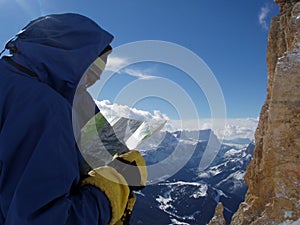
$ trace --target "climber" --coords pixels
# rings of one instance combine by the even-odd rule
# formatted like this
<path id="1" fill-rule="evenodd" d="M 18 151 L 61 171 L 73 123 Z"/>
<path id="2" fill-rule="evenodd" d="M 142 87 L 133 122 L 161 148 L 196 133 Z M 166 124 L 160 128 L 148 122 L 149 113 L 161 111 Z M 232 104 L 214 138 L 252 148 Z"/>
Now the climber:
<path id="1" fill-rule="evenodd" d="M 81 173 L 84 159 L 80 153 L 78 145 L 76 141 L 78 137 L 72 132 L 74 127 L 72 113 L 73 100 L 78 86 L 85 93 L 83 99 L 92 99 L 85 90 L 99 78 L 107 60 L 107 56 L 111 50 L 110 43 L 114 37 L 88 18 L 78 14 L 67 13 L 44 16 L 33 20 L 26 26 L 13 38 L 5 46 L 10 54 L 0 59 L 0 225 L 88 225 L 111 224 L 127 224 L 135 201 L 133 190 L 139 190 L 145 186 L 147 174 L 144 160 L 138 151 L 134 150 L 115 156 L 111 163 L 106 166 L 94 169 L 87 175 Z M 77 123 L 80 129 L 89 118 L 85 118 Z"/>

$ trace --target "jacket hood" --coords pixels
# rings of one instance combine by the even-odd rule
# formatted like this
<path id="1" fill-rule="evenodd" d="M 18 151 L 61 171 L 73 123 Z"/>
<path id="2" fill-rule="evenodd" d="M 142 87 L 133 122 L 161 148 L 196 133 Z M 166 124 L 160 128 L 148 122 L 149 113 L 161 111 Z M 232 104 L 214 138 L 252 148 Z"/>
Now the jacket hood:
<path id="1" fill-rule="evenodd" d="M 98 26 L 95 22 L 88 18 L 78 14 L 68 13 L 66 14 L 56 14 L 41 17 L 32 21 L 19 32 L 13 39 L 8 42 L 6 46 L 10 51 L 12 55 L 12 59 L 17 63 L 35 72 L 41 82 L 46 83 L 62 95 L 72 104 L 75 92 L 81 78 L 84 73 L 89 66 L 106 47 L 111 43 L 113 36 L 109 33 Z"/>

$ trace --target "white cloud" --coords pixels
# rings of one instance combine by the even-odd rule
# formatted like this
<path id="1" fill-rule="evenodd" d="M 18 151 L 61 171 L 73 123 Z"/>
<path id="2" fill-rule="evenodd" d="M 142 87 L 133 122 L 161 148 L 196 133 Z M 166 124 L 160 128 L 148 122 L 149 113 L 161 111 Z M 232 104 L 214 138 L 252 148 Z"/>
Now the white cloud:
<path id="1" fill-rule="evenodd" d="M 97 105 L 100 109 L 103 115 L 109 115 L 113 116 L 116 115 L 128 118 L 145 121 L 146 120 L 169 120 L 169 119 L 166 115 L 161 113 L 160 111 L 156 110 L 152 113 L 134 108 L 130 108 L 129 106 L 125 105 L 120 105 L 115 103 L 113 104 L 108 100 L 99 101 L 95 100 L 95 101 Z"/>
<path id="2" fill-rule="evenodd" d="M 109 71 L 111 71 L 117 73 L 121 73 L 119 72 L 125 73 L 130 76 L 134 77 L 138 79 L 148 80 L 157 78 L 157 76 L 153 76 L 142 70 L 135 69 L 129 68 L 127 68 L 125 67 L 130 65 L 128 61 L 128 59 L 119 57 L 109 57 L 108 62 L 106 66 L 106 70 Z"/>
<path id="3" fill-rule="evenodd" d="M 128 65 L 128 60 L 126 58 L 116 57 L 109 57 L 107 64 L 105 69 L 109 71 L 116 72 L 120 72 L 118 71 L 124 67 L 124 66 Z"/>
<path id="4" fill-rule="evenodd" d="M 226 119 L 225 127 L 217 126 L 214 130 L 212 127 L 213 125 L 213 119 L 187 120 L 183 121 L 179 120 L 171 120 L 164 114 L 157 110 L 152 113 L 134 108 L 129 108 L 131 107 L 125 105 L 113 104 L 108 100 L 99 101 L 95 100 L 102 113 L 105 115 L 117 115 L 138 120 L 166 120 L 167 122 L 163 130 L 173 132 L 171 131 L 184 130 L 198 130 L 213 129 L 215 134 L 220 138 L 224 137 L 225 140 L 230 140 L 238 138 L 245 138 L 254 139 L 254 134 L 257 127 L 258 122 L 258 118 L 240 118 Z M 218 123 L 222 124 L 222 120 L 215 119 L 214 123 Z"/>
<path id="5" fill-rule="evenodd" d="M 258 17 L 259 21 L 259 23 L 262 27 L 263 29 L 268 30 L 267 20 L 266 20 L 270 11 L 271 11 L 271 6 L 269 4 L 265 4 L 265 5 L 261 7 L 260 12 Z"/>
<path id="6" fill-rule="evenodd" d="M 146 80 L 155 79 L 158 77 L 156 76 L 155 76 L 147 74 L 144 72 L 140 70 L 132 69 L 124 69 L 123 72 L 131 76 L 136 77 L 136 78 Z"/>

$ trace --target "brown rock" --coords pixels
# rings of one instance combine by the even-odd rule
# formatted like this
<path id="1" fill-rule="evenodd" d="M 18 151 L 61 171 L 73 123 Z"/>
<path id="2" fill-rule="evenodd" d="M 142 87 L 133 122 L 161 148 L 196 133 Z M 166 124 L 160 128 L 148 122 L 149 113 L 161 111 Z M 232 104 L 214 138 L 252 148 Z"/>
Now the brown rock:
<path id="1" fill-rule="evenodd" d="M 283 12 L 287 9 L 292 6 L 297 2 L 300 0 L 275 0 L 275 4 L 276 2 L 280 7 L 280 11 Z"/>
<path id="2" fill-rule="evenodd" d="M 225 221 L 223 213 L 224 209 L 224 208 L 221 202 L 216 206 L 215 213 L 215 215 L 214 216 L 208 224 L 209 225 L 226 225 L 226 221 Z"/>
<path id="3" fill-rule="evenodd" d="M 275 0 L 280 6 L 281 10 L 280 14 L 272 19 L 269 36 L 268 43 L 267 61 L 268 65 L 268 80 L 267 97 L 264 105 L 261 110 L 260 119 L 255 135 L 256 146 L 253 160 L 252 160 L 247 169 L 245 180 L 249 188 L 246 197 L 245 202 L 240 205 L 239 209 L 233 217 L 231 225 L 270 224 L 279 224 L 285 221 L 300 221 L 300 107 L 300 2 L 292 0 Z"/>

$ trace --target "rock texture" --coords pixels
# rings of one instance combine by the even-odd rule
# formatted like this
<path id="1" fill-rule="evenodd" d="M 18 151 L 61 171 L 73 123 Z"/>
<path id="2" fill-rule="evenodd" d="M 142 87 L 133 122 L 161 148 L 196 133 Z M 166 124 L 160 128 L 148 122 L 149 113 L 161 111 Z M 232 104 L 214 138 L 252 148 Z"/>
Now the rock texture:
<path id="1" fill-rule="evenodd" d="M 246 195 L 245 202 L 241 203 L 239 208 L 232 218 L 231 225 L 281 225 L 288 224 L 292 225 L 300 224 L 300 0 L 274 0 L 280 7 L 280 14 L 272 19 L 269 33 L 267 59 L 268 69 L 268 84 L 266 100 L 262 108 L 259 123 L 255 135 L 255 141 L 256 145 L 253 159 L 248 166 L 245 177 L 245 181 L 248 186 L 248 191 Z M 214 224 L 223 224 L 223 222 L 216 223 L 211 222 Z"/>
<path id="2" fill-rule="evenodd" d="M 300 109 L 300 4 L 299 0 L 274 0 L 280 7 L 280 14 L 272 19 L 269 33 L 267 59 L 268 67 L 268 80 L 267 97 L 260 115 L 260 120 L 255 135 L 256 146 L 253 160 L 252 160 L 247 169 L 245 180 L 249 188 L 244 202 L 233 217 L 231 225 L 282 224 L 291 224 L 295 221 L 300 223 Z"/>
<path id="3" fill-rule="evenodd" d="M 226 222 L 223 215 L 224 208 L 222 204 L 223 203 L 219 203 L 216 208 L 215 211 L 215 215 L 208 224 L 209 225 L 226 225 Z"/>

